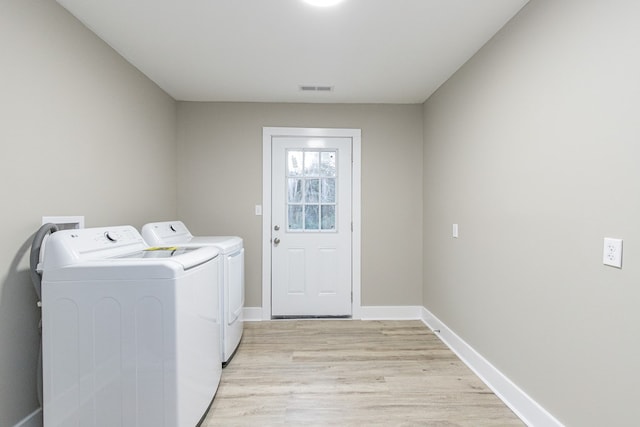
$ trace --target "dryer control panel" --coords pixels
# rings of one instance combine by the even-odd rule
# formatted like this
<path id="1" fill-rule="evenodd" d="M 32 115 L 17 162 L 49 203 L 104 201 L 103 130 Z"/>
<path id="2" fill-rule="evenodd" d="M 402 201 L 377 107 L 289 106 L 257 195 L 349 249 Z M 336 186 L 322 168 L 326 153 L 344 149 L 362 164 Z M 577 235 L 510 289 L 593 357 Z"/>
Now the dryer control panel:
<path id="1" fill-rule="evenodd" d="M 182 221 L 171 221 L 151 223 L 145 224 L 142 229 L 142 235 L 148 244 L 153 245 L 174 244 L 187 242 L 193 238 L 193 236 Z"/>

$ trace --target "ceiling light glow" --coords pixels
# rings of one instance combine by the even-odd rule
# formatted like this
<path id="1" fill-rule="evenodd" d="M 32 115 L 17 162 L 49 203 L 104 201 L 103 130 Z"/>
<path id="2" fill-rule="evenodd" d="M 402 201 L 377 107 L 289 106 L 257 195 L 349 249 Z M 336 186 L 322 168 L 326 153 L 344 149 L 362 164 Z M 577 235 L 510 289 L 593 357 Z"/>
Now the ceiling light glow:
<path id="1" fill-rule="evenodd" d="M 327 7 L 336 5 L 344 0 L 303 0 L 307 3 L 314 6 L 321 7 Z"/>

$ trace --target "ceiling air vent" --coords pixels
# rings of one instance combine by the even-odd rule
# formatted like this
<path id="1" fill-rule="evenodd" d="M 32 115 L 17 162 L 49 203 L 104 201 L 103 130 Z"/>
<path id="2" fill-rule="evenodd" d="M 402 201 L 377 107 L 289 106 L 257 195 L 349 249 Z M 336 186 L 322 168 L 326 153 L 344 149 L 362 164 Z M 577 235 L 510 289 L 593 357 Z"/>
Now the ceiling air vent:
<path id="1" fill-rule="evenodd" d="M 327 86 L 307 85 L 300 85 L 299 87 L 301 91 L 310 92 L 329 92 L 333 91 L 333 87 L 331 86 Z"/>

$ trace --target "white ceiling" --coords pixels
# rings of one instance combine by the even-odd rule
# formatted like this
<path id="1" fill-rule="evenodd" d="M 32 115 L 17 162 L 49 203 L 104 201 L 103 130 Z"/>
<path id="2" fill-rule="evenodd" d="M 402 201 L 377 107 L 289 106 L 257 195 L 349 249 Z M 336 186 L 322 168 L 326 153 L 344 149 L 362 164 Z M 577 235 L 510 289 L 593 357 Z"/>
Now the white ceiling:
<path id="1" fill-rule="evenodd" d="M 200 101 L 373 103 L 422 103 L 526 4 L 529 0 L 346 0 L 333 8 L 317 8 L 298 0 L 56 0 L 136 67 L 177 100 Z M 300 92 L 299 85 L 326 85 L 335 88 L 331 93 Z"/>

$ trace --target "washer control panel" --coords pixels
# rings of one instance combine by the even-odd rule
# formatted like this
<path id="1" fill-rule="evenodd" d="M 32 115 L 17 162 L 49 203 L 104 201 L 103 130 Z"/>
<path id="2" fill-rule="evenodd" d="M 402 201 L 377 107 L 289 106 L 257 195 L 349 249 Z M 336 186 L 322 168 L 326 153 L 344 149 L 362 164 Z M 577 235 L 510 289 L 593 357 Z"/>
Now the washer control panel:
<path id="1" fill-rule="evenodd" d="M 91 259 L 102 258 L 143 249 L 147 246 L 139 232 L 133 226 L 116 226 L 108 227 L 61 230 L 50 235 L 45 246 L 44 258 L 45 266 L 48 262 L 57 265 L 65 265 L 74 263 L 84 259 Z"/>
<path id="2" fill-rule="evenodd" d="M 107 248 L 111 248 L 139 243 L 144 243 L 141 235 L 132 226 L 117 226 L 115 227 L 91 228 L 72 230 L 65 236 L 68 243 L 71 246 L 79 253 L 95 251 Z"/>

